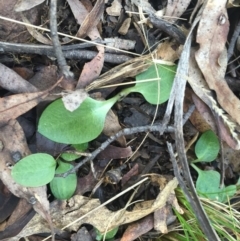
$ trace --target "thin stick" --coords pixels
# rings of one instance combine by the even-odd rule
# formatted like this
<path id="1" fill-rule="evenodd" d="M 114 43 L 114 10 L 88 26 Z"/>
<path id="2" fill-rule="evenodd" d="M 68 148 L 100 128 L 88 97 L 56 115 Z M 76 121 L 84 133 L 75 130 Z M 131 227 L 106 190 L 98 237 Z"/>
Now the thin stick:
<path id="1" fill-rule="evenodd" d="M 51 35 L 54 51 L 58 62 L 59 68 L 63 75 L 67 78 L 71 78 L 73 77 L 73 73 L 69 70 L 70 68 L 67 64 L 67 63 L 63 55 L 63 54 L 60 42 L 58 38 L 57 25 L 57 18 L 56 20 L 57 12 L 57 0 L 51 0 L 50 5 L 50 25 Z"/>

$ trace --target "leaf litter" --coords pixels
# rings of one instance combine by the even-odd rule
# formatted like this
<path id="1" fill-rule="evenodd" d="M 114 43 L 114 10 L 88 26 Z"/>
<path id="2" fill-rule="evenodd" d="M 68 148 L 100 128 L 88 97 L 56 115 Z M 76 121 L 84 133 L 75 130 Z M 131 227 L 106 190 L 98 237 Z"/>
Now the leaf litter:
<path id="1" fill-rule="evenodd" d="M 56 86 L 56 82 L 45 88 L 39 87 L 37 82 L 42 82 L 39 76 L 34 85 L 19 76 L 4 64 L 0 64 L 4 74 L 0 78 L 1 87 L 10 92 L 1 98 L 2 105 L 1 118 L 1 159 L 0 178 L 8 189 L 17 196 L 26 199 L 30 204 L 22 215 L 27 215 L 32 204 L 37 213 L 19 233 L 10 240 L 15 240 L 42 232 L 53 232 L 53 227 L 61 227 L 68 226 L 68 232 L 78 231 L 81 225 L 85 223 L 91 224 L 102 233 L 127 223 L 132 223 L 123 235 L 121 240 L 133 240 L 146 233 L 153 228 L 162 233 L 168 233 L 168 219 L 176 220 L 171 211 L 173 205 L 182 215 L 182 210 L 179 206 L 173 190 L 178 186 L 176 179 L 171 180 L 155 175 L 152 179 L 149 195 L 156 194 L 152 200 L 133 205 L 133 209 L 129 211 L 126 203 L 113 212 L 106 207 L 100 207 L 100 200 L 81 196 L 93 190 L 97 182 L 96 169 L 106 174 L 101 168 L 114 169 L 116 165 L 122 165 L 127 157 L 131 158 L 133 146 L 131 142 L 138 146 L 139 142 L 129 137 L 119 136 L 114 146 L 110 145 L 96 157 L 97 163 L 91 165 L 88 174 L 77 178 L 77 184 L 75 195 L 67 201 L 53 201 L 50 208 L 46 192 L 46 187 L 27 188 L 19 185 L 14 182 L 11 175 L 11 166 L 24 157 L 30 154 L 23 132 L 16 119 L 43 101 L 49 94 L 50 90 Z M 201 10 L 200 21 L 197 31 L 196 42 L 200 44 L 198 49 L 191 48 L 191 58 L 189 62 L 189 74 L 187 79 L 192 89 L 198 97 L 193 94 L 192 90 L 187 92 L 188 104 L 195 103 L 197 108 L 196 112 L 203 117 L 200 121 L 204 128 L 212 128 L 232 149 L 239 149 L 239 141 L 236 129 L 240 123 L 238 119 L 239 99 L 228 86 L 225 80 L 227 65 L 226 44 L 229 25 L 225 3 L 205 1 Z M 117 84 L 136 76 L 150 67 L 153 54 L 161 63 L 174 62 L 180 57 L 182 46 L 173 38 L 160 43 L 152 42 L 159 47 L 151 54 L 134 58 L 123 64 L 113 67 L 104 64 L 105 50 L 103 46 L 96 46 L 97 50 L 96 55 L 89 63 L 80 64 L 74 61 L 72 65 L 78 78 L 77 90 L 63 98 L 63 102 L 67 107 L 62 108 L 64 114 L 60 121 L 57 117 L 53 122 L 64 134 L 64 127 L 58 126 L 69 120 L 69 112 L 75 112 L 89 102 L 88 91 L 94 92 L 99 91 L 101 97 L 113 96 L 117 86 L 104 90 L 100 89 L 106 85 Z M 132 29 L 130 25 L 124 29 L 124 33 L 119 30 L 124 22 L 132 21 L 134 26 L 147 23 L 144 27 L 149 28 L 154 18 L 150 17 L 150 22 L 138 22 L 129 12 L 125 16 L 119 11 L 125 7 L 115 0 L 111 5 L 100 0 L 96 2 L 94 6 L 88 1 L 82 1 L 68 0 L 69 7 L 81 28 L 74 27 L 69 20 L 69 27 L 74 31 L 73 35 L 84 38 L 88 36 L 91 40 L 97 40 L 103 37 L 111 37 L 116 33 L 127 36 Z M 157 12 L 149 1 L 127 1 L 134 11 L 138 9 L 151 15 L 161 16 L 170 22 L 169 29 L 161 33 L 164 38 L 164 32 L 172 38 L 176 35 L 170 31 L 182 32 L 187 33 L 186 27 L 178 26 L 179 22 L 178 18 L 185 17 L 185 13 L 188 6 L 192 6 L 190 1 L 168 1 L 166 9 Z M 84 132 L 88 125 L 99 126 L 97 136 L 102 133 L 110 137 L 122 130 L 123 124 L 121 114 L 130 107 L 119 102 L 114 105 L 114 112 L 110 109 L 114 104 L 109 102 L 107 108 L 103 108 L 104 118 L 100 118 L 102 111 L 94 113 L 95 117 L 86 122 L 83 115 L 80 130 Z M 145 89 L 153 84 L 158 88 L 157 82 L 150 82 L 144 85 L 140 82 L 150 77 L 143 74 L 138 76 L 139 83 L 130 88 L 142 93 L 147 100 L 154 99 L 151 103 L 156 104 L 166 101 L 170 93 L 165 98 L 164 93 L 171 91 L 171 86 L 160 86 L 160 99 Z M 128 164 L 128 168 L 121 179 L 121 185 L 128 184 L 139 175 L 139 165 L 145 157 L 140 154 L 155 147 L 148 139 L 143 145 L 142 150 L 133 165 Z M 67 140 L 54 137 L 48 130 L 43 134 L 59 143 L 76 144 L 88 142 L 88 139 L 79 139 L 74 128 L 70 132 Z M 25 11 L 34 7 L 40 8 L 42 1 L 35 1 L 31 2 L 20 0 L 15 7 L 19 11 Z M 108 198 L 115 193 L 106 182 L 98 189 Z M 68 145 L 63 145 L 59 148 L 52 144 L 53 152 L 57 158 Z M 148 42 L 158 34 L 156 28 L 153 34 L 150 29 Z M 238 154 L 231 149 L 227 157 L 233 159 Z M 79 216 L 83 216 L 82 220 L 69 226 L 72 220 L 76 220 Z M 103 141 L 104 136 L 100 135 L 96 140 L 96 145 Z M 198 129 L 198 122 L 191 117 L 192 124 Z M 160 188 L 154 191 L 153 178 Z M 64 25 L 68 21 L 68 17 L 61 15 Z M 46 125 L 47 119 L 53 115 L 55 107 L 45 119 Z M 136 27 L 138 34 L 143 37 L 142 29 Z M 220 120 L 217 128 L 215 123 L 216 115 Z M 234 160 L 235 170 L 239 167 L 239 162 Z M 199 181 L 203 186 L 201 190 L 205 191 L 204 181 Z M 109 19 L 102 17 L 104 10 Z M 57 72 L 52 70 L 54 80 Z M 42 42 L 35 34 L 34 39 Z M 49 60 L 42 60 L 46 66 Z M 204 118 L 208 120 L 208 126 L 204 122 Z M 230 1 L 231 8 L 236 6 Z M 141 37 L 134 44 L 139 44 Z M 38 130 L 43 133 L 41 125 Z M 96 212 L 92 212 L 95 208 L 99 208 Z M 150 151 L 148 157 L 153 157 Z M 67 164 L 68 169 L 73 165 Z M 118 190 L 117 184 L 113 189 Z M 142 111 L 142 115 L 149 114 Z M 97 133 L 93 133 L 94 140 Z M 216 181 L 216 190 L 218 181 L 217 176 Z M 58 186 L 54 184 L 58 193 Z M 157 144 L 161 146 L 162 140 Z M 141 106 L 141 101 L 136 103 Z M 10 83 L 5 79 L 11 79 Z M 44 68 L 43 73 L 47 72 Z M 221 196 L 222 200 L 226 197 Z"/>

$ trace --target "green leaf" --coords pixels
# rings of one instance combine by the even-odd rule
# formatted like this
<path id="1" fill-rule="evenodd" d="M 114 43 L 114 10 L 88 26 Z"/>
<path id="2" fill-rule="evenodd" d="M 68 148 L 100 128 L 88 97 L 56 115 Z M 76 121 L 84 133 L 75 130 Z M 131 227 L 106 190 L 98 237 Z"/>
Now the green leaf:
<path id="1" fill-rule="evenodd" d="M 94 139 L 100 134 L 103 129 L 106 115 L 109 110 L 119 97 L 118 96 L 106 101 L 98 101 L 91 98 L 90 97 L 86 98 L 79 108 L 72 112 L 66 110 L 61 99 L 55 101 L 47 107 L 41 116 L 39 121 L 38 130 L 41 134 L 52 140 L 56 142 L 68 144 L 76 144 L 85 143 L 90 141 Z"/>
<path id="2" fill-rule="evenodd" d="M 81 157 L 81 154 L 71 153 L 69 153 L 65 152 L 67 153 L 62 153 L 61 156 L 61 158 L 65 160 L 66 161 L 73 161 Z M 85 151 L 88 147 L 88 143 L 84 143 L 80 144 L 76 144 L 71 146 L 77 150 L 77 151 L 81 152 Z"/>
<path id="3" fill-rule="evenodd" d="M 65 152 L 67 153 L 62 153 L 60 157 L 66 161 L 69 161 L 70 162 L 75 160 L 81 157 L 81 156 L 82 155 L 73 153 L 69 153 Z"/>
<path id="4" fill-rule="evenodd" d="M 136 85 L 132 87 L 122 91 L 123 94 L 127 94 L 131 92 L 138 92 L 142 94 L 147 101 L 151 104 L 159 104 L 163 103 L 168 100 L 170 94 L 174 79 L 176 70 L 176 66 L 172 66 L 156 64 L 157 67 L 158 75 L 156 71 L 155 65 L 153 65 L 147 69 L 147 70 L 140 74 L 136 76 Z M 142 82 L 140 81 L 148 80 L 150 79 L 157 79 L 154 81 Z M 160 79 L 157 78 L 159 74 Z M 158 91 L 160 88 L 160 92 Z"/>
<path id="5" fill-rule="evenodd" d="M 118 230 L 118 227 L 115 228 L 107 232 L 105 238 L 107 240 L 112 239 L 116 234 Z M 96 240 L 101 241 L 103 239 L 104 235 L 105 234 L 102 234 L 99 230 L 95 228 L 97 236 L 96 234 Z"/>
<path id="6" fill-rule="evenodd" d="M 195 153 L 198 159 L 195 161 L 193 162 L 210 162 L 216 159 L 220 149 L 220 146 L 218 138 L 214 132 L 210 130 L 209 130 L 205 132 L 201 135 L 195 146 Z"/>
<path id="7" fill-rule="evenodd" d="M 199 195 L 203 197 L 204 197 L 221 202 L 225 202 L 227 201 L 227 197 L 229 197 L 233 196 L 236 192 L 236 185 L 232 185 L 221 189 L 220 186 L 220 174 L 217 172 L 212 170 L 204 171 L 200 169 L 196 166 L 196 165 L 192 164 L 191 165 L 198 173 L 198 178 L 196 182 L 196 189 Z"/>
<path id="8" fill-rule="evenodd" d="M 54 158 L 50 155 L 43 153 L 39 153 L 37 154 L 32 154 L 26 157 L 25 157 L 15 164 L 12 169 L 11 174 L 14 180 L 18 183 L 24 186 L 31 187 L 35 187 L 42 186 L 50 182 L 54 177 L 56 162 Z"/>
<path id="9" fill-rule="evenodd" d="M 54 177 L 54 178 L 50 183 L 50 187 L 53 194 L 57 199 L 62 199 L 60 200 L 68 199 L 73 195 L 77 186 L 77 176 L 75 173 L 69 175 L 65 178 L 61 177 Z M 73 165 L 66 163 L 60 161 L 59 164 L 58 168 L 56 170 L 56 174 L 61 174 L 66 172 L 72 168 L 73 168 Z"/>

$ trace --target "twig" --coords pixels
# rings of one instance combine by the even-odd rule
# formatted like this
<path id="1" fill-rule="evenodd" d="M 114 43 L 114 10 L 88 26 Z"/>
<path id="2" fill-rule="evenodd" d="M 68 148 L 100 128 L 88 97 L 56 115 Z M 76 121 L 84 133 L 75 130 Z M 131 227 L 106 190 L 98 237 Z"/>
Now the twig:
<path id="1" fill-rule="evenodd" d="M 0 42 L 0 53 L 22 53 L 35 54 L 51 56 L 55 57 L 55 53 L 53 47 L 53 46 L 42 45 L 28 44 L 8 43 L 6 42 Z M 75 59 L 93 59 L 97 54 L 98 53 L 94 51 L 84 50 L 80 50 L 80 49 L 94 46 L 97 44 L 91 43 L 80 43 L 82 44 L 77 44 L 62 46 L 63 54 L 64 58 Z M 105 56 L 104 61 L 106 62 L 118 64 L 123 63 L 133 58 L 126 55 L 120 54 L 105 53 Z M 106 41 L 101 41 L 101 45 L 102 44 Z"/>
<path id="2" fill-rule="evenodd" d="M 176 26 L 175 25 L 168 22 L 162 19 L 157 18 L 154 14 L 149 14 L 149 19 L 150 21 L 156 28 L 160 29 L 166 33 L 170 36 L 174 38 L 178 43 L 183 44 L 184 44 L 186 38 L 183 32 Z"/>
<path id="3" fill-rule="evenodd" d="M 146 132 L 152 132 L 156 131 L 158 132 L 162 131 L 166 132 L 174 132 L 174 128 L 170 126 L 169 126 L 163 130 L 162 130 L 162 126 L 161 124 L 157 124 L 150 126 L 152 125 L 138 127 L 128 128 L 122 130 L 112 136 L 104 142 L 102 144 L 100 147 L 91 153 L 91 156 L 89 156 L 85 158 L 73 168 L 67 172 L 66 172 L 63 174 L 59 174 L 55 175 L 58 176 L 67 177 L 69 174 L 74 173 L 83 165 L 89 161 L 92 160 L 102 151 L 109 145 L 114 141 L 120 137 L 124 135 L 129 135 L 137 133 Z"/>
<path id="4" fill-rule="evenodd" d="M 66 61 L 63 55 L 62 48 L 61 50 L 61 45 L 58 38 L 57 29 L 57 18 L 56 20 L 57 12 L 57 0 L 51 0 L 50 3 L 50 24 L 51 36 L 55 54 L 58 62 L 59 68 L 63 75 L 68 79 L 73 77 L 73 73 L 69 70 L 69 66 L 68 66 Z"/>

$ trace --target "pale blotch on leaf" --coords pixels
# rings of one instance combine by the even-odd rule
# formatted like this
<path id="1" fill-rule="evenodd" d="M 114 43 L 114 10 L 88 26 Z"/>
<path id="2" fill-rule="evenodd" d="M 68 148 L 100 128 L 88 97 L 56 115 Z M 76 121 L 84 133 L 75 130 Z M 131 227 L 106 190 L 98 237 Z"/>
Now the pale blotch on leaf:
<path id="1" fill-rule="evenodd" d="M 72 112 L 78 108 L 81 104 L 88 96 L 87 92 L 86 92 L 82 89 L 78 89 L 71 93 L 64 96 L 63 96 L 62 100 L 64 104 L 65 108 L 71 112 Z"/>

